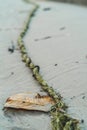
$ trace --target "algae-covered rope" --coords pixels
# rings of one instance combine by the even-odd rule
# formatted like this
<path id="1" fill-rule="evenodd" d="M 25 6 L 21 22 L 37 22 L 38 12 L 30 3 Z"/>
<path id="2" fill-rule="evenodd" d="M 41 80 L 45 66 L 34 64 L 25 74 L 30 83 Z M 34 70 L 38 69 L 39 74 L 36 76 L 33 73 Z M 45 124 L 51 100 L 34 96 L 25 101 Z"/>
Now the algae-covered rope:
<path id="1" fill-rule="evenodd" d="M 33 74 L 33 76 L 38 82 L 41 86 L 44 91 L 48 93 L 48 95 L 52 97 L 54 99 L 55 105 L 51 107 L 51 110 L 50 111 L 52 119 L 51 120 L 52 126 L 52 130 L 80 130 L 80 128 L 78 128 L 78 124 L 80 122 L 76 119 L 74 119 L 69 116 L 68 115 L 66 111 L 67 110 L 67 106 L 66 105 L 63 101 L 63 99 L 59 93 L 56 93 L 54 89 L 52 88 L 54 87 L 50 87 L 46 81 L 45 81 L 43 77 L 40 73 L 40 68 L 39 66 L 34 64 L 31 58 L 29 57 L 25 47 L 23 39 L 26 34 L 27 31 L 29 27 L 31 19 L 32 19 L 32 17 L 35 13 L 39 7 L 35 2 L 28 1 L 30 2 L 30 3 L 34 5 L 32 9 L 29 13 L 28 19 L 27 19 L 23 29 L 20 34 L 18 38 L 18 46 L 19 46 L 22 58 L 22 61 L 25 62 L 27 67 L 30 68 Z"/>

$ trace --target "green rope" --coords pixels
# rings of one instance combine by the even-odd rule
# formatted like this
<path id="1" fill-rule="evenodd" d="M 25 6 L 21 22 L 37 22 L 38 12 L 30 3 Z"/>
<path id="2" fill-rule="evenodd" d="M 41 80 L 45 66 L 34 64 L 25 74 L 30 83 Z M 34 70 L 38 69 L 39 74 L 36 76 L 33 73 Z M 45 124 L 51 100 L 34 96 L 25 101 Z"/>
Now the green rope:
<path id="1" fill-rule="evenodd" d="M 55 105 L 51 107 L 50 113 L 51 113 L 52 120 L 51 121 L 52 126 L 52 130 L 80 130 L 80 128 L 78 128 L 78 122 L 79 124 L 78 120 L 72 118 L 68 116 L 67 111 L 66 113 L 67 107 L 68 106 L 64 103 L 62 98 L 60 94 L 55 92 L 55 91 L 52 86 L 51 88 L 47 83 L 43 78 L 43 77 L 40 73 L 40 67 L 35 65 L 34 64 L 32 61 L 32 59 L 28 56 L 24 43 L 23 39 L 26 34 L 27 31 L 29 27 L 30 21 L 31 23 L 31 18 L 32 18 L 39 7 L 36 3 L 29 1 L 30 3 L 34 5 L 33 8 L 29 14 L 28 18 L 24 27 L 18 38 L 18 45 L 20 49 L 22 60 L 22 61 L 26 63 L 26 66 L 30 68 L 32 70 L 33 76 L 38 82 L 41 86 L 44 91 L 48 93 L 48 95 L 52 97 L 54 99 L 55 103 Z M 24 0 L 27 2 L 28 2 L 28 0 Z"/>

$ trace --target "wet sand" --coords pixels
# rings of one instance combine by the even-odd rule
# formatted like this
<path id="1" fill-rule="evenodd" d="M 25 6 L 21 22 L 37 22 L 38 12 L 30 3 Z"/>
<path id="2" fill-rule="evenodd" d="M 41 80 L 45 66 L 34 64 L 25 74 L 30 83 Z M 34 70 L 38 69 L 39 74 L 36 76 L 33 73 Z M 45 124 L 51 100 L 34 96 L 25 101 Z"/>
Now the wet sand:
<path id="1" fill-rule="evenodd" d="M 86 41 L 87 35 L 87 8 L 67 4 L 44 2 L 39 2 L 40 8 L 33 18 L 31 25 L 28 31 L 24 40 L 28 52 L 30 56 L 33 60 L 35 64 L 41 66 L 41 73 L 51 86 L 53 86 L 56 91 L 61 93 L 65 101 L 69 107 L 67 112 L 74 117 L 80 120 L 84 120 L 84 123 L 81 124 L 82 130 L 86 130 L 87 126 L 87 86 L 87 69 L 86 71 L 87 65 L 87 45 Z M 50 122 L 50 118 L 49 114 L 47 114 L 40 112 L 34 112 L 22 111 L 8 110 L 2 111 L 3 107 L 6 100 L 9 96 L 22 92 L 30 91 L 37 92 L 41 91 L 40 87 L 37 82 L 33 79 L 32 74 L 21 60 L 21 55 L 17 48 L 18 48 L 17 43 L 17 39 L 26 20 L 30 10 L 32 9 L 32 5 L 27 4 L 20 0 L 19 1 L 15 0 L 16 1 L 8 0 L 6 2 L 0 0 L 0 19 L 1 17 L 0 24 L 0 129 L 3 130 L 47 130 L 51 130 Z M 12 48 L 12 44 L 15 48 L 13 53 L 9 51 L 9 48 Z"/>

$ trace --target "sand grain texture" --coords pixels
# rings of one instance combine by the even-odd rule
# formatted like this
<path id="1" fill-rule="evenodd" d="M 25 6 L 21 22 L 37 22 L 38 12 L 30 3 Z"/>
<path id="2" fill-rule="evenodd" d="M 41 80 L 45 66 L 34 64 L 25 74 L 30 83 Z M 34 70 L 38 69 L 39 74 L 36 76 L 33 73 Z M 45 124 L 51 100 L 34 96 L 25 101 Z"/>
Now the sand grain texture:
<path id="1" fill-rule="evenodd" d="M 69 107 L 68 112 L 71 116 L 76 118 L 80 120 L 84 120 L 84 123 L 81 124 L 82 130 L 86 130 L 87 126 L 87 77 L 87 40 L 87 8 L 67 4 L 44 2 L 39 2 L 40 8 L 33 19 L 29 30 L 24 40 L 28 52 L 30 56 L 33 60 L 35 64 L 41 66 L 41 73 L 51 86 L 53 86 L 56 91 L 61 93 Z M 32 7 L 32 5 L 29 5 L 20 0 L 16 1 L 8 0 L 6 1 L 0 0 L 0 129 L 3 130 L 29 130 L 27 129 L 34 130 L 51 130 L 50 122 L 50 118 L 47 114 L 41 113 L 34 113 L 22 111 L 9 110 L 3 111 L 2 109 L 7 98 L 12 95 L 15 94 L 29 91 L 38 92 L 38 94 L 41 90 L 40 87 L 36 81 L 32 78 L 32 74 L 21 60 L 21 56 L 17 48 L 17 38 L 20 33 L 25 21 L 27 18 L 29 11 Z M 12 54 L 8 48 L 12 47 L 13 44 L 16 48 Z M 50 8 L 50 10 L 44 10 L 44 8 Z"/>

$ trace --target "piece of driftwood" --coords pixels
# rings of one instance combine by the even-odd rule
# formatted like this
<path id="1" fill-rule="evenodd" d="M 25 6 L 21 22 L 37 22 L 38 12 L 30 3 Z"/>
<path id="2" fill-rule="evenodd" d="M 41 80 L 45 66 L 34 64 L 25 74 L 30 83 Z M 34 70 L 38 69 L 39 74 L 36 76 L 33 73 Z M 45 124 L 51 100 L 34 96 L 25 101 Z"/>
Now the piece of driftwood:
<path id="1" fill-rule="evenodd" d="M 26 110 L 30 110 L 41 111 L 46 112 L 50 111 L 51 106 L 55 103 L 54 102 L 52 98 L 46 95 L 42 95 L 38 93 L 22 93 L 18 94 L 11 96 L 7 99 L 5 104 L 4 107 L 7 108 L 22 109 Z"/>

